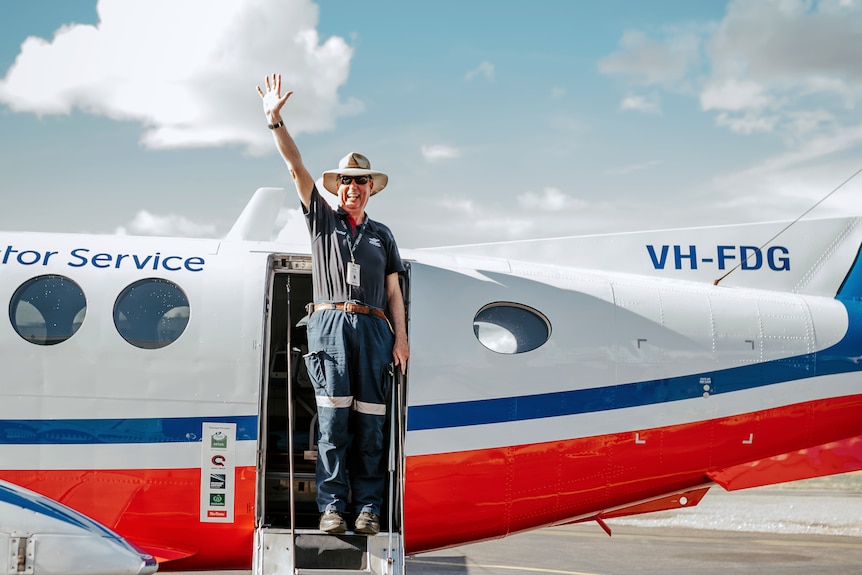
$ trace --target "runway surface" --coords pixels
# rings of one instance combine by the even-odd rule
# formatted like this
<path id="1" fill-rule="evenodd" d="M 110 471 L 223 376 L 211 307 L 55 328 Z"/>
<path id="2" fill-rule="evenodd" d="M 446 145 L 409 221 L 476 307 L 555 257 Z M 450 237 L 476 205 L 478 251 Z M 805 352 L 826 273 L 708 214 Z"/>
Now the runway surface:
<path id="1" fill-rule="evenodd" d="M 613 537 L 609 537 L 596 526 L 581 525 L 546 529 L 497 541 L 482 543 L 420 556 L 407 561 L 407 573 L 411 575 L 427 574 L 512 575 L 544 574 L 567 575 L 703 575 L 752 574 L 859 575 L 862 571 L 862 541 L 859 537 L 816 535 L 761 534 L 664 527 L 654 528 L 623 526 L 616 529 Z"/>
<path id="2" fill-rule="evenodd" d="M 836 477 L 730 493 L 714 486 L 697 507 L 607 521 L 614 535 L 610 538 L 595 523 L 548 528 L 506 538 L 423 555 L 408 560 L 407 573 L 411 575 L 441 574 L 490 575 L 545 574 L 568 575 L 700 575 L 753 574 L 862 575 L 862 473 Z"/>

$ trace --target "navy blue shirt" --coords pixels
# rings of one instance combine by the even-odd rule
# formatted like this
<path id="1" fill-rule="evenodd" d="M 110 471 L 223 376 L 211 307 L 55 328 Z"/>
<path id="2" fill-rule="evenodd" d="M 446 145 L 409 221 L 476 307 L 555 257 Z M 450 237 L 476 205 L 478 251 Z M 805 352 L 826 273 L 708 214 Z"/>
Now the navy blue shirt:
<path id="1" fill-rule="evenodd" d="M 393 234 L 388 227 L 367 217 L 362 225 L 356 226 L 355 235 L 351 230 L 348 215 L 342 208 L 335 210 L 321 197 L 315 185 L 307 210 L 303 205 L 303 210 L 311 238 L 313 294 L 315 303 L 355 300 L 384 310 L 387 305 L 385 277 L 391 273 L 402 273 L 404 269 Z M 348 264 L 351 260 L 351 246 L 353 246 L 353 259 L 360 267 L 360 286 L 352 286 L 347 283 Z"/>

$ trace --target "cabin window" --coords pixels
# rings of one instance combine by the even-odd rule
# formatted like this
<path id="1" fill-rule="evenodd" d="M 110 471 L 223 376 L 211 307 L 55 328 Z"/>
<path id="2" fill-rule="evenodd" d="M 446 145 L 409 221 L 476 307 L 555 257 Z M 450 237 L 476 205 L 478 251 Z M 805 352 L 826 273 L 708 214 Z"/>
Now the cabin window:
<path id="1" fill-rule="evenodd" d="M 490 350 L 498 353 L 509 354 L 523 353 L 537 349 L 549 339 L 551 332 L 551 325 L 546 316 L 531 307 L 520 304 L 508 302 L 498 302 L 483 306 L 476 315 L 473 322 L 474 334 L 481 344 Z"/>
<path id="2" fill-rule="evenodd" d="M 79 285 L 67 277 L 56 275 L 46 275 L 33 278 L 21 285 L 15 292 L 10 302 L 9 311 L 10 320 L 15 330 L 23 339 L 38 345 L 54 345 L 67 340 L 77 332 L 83 321 L 86 313 L 86 299 Z"/>
<path id="3" fill-rule="evenodd" d="M 190 311 L 188 299 L 182 289 L 171 281 L 155 278 L 135 282 L 124 289 L 117 299 L 114 306 L 114 323 L 121 336 L 132 345 L 145 349 L 158 349 L 166 346 L 177 340 L 187 327 Z"/>

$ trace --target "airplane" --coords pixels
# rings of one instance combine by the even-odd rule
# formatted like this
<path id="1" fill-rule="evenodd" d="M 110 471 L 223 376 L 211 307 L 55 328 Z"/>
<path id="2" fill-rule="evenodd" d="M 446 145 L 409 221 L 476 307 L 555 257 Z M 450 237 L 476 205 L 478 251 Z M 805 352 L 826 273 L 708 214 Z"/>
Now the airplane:
<path id="1" fill-rule="evenodd" d="M 109 529 L 167 571 L 251 569 L 253 573 L 404 573 L 406 556 L 555 525 L 593 521 L 610 534 L 608 518 L 695 506 L 712 486 L 732 490 L 862 470 L 862 219 L 849 217 L 638 232 L 402 250 L 411 353 L 407 376 L 395 375 L 387 430 L 391 442 L 384 528 L 378 536 L 326 535 L 316 530 L 314 395 L 304 371 L 306 304 L 312 300 L 309 246 L 274 243 L 268 236 L 286 191 L 261 187 L 223 240 L 11 232 L 0 235 L 0 299 L 10 312 L 0 324 L 0 480 L 30 490 Z M 27 525 L 11 525 L 4 511 L 0 532 L 28 535 Z M 119 559 L 114 572 L 129 572 Z"/>
<path id="2" fill-rule="evenodd" d="M 12 574 L 20 573 L 78 575 L 99 575 L 103 573 L 124 573 L 130 575 L 148 575 L 156 572 L 158 567 L 155 558 L 132 547 L 118 535 L 84 516 L 50 499 L 15 485 L 0 481 L 0 548 L 10 551 L 7 563 L 0 572 Z"/>

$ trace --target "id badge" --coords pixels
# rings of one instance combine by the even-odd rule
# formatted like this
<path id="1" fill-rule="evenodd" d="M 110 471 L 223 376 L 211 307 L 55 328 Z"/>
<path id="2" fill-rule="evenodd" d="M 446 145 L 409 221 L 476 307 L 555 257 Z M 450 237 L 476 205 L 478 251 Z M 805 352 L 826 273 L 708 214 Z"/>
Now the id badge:
<path id="1" fill-rule="evenodd" d="M 352 286 L 359 287 L 360 285 L 360 265 L 352 262 L 348 262 L 347 273 L 347 283 Z"/>

